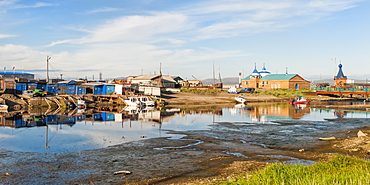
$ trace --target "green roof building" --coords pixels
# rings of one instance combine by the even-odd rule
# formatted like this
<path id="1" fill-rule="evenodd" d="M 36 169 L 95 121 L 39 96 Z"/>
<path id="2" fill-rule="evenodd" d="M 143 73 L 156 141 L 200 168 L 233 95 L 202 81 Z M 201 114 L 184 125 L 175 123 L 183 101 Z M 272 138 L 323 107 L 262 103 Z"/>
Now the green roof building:
<path id="1" fill-rule="evenodd" d="M 248 88 L 267 89 L 309 89 L 310 87 L 310 82 L 304 79 L 304 78 L 297 74 L 268 74 L 264 76 L 262 76 L 250 75 L 242 80 L 242 88 Z"/>

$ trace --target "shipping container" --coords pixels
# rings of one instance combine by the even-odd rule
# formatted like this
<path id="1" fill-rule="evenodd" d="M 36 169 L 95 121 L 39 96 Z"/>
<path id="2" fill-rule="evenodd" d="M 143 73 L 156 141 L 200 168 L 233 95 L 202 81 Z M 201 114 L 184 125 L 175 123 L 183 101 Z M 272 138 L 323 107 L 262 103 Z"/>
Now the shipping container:
<path id="1" fill-rule="evenodd" d="M 77 86 L 76 89 L 76 94 L 79 95 L 85 95 L 86 93 L 86 87 Z"/>
<path id="2" fill-rule="evenodd" d="M 114 93 L 115 91 L 115 85 L 103 85 L 102 94 L 105 95 L 110 95 Z"/>
<path id="3" fill-rule="evenodd" d="M 98 85 L 94 86 L 94 93 L 92 94 L 97 95 L 102 95 L 103 93 L 103 85 Z"/>
<path id="4" fill-rule="evenodd" d="M 48 84 L 47 88 L 48 94 L 54 95 L 58 94 L 58 88 L 57 84 Z"/>
<path id="5" fill-rule="evenodd" d="M 16 85 L 15 95 L 16 94 L 22 94 L 22 92 L 28 90 L 27 87 L 28 87 L 28 83 L 21 82 L 17 82 Z"/>

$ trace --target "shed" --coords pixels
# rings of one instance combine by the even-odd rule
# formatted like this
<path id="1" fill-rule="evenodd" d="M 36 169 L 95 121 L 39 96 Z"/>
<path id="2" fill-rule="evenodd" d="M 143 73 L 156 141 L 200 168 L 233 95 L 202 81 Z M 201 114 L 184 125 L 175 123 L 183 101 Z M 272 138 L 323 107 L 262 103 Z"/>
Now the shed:
<path id="1" fill-rule="evenodd" d="M 15 94 L 22 94 L 22 92 L 28 90 L 28 83 L 26 82 L 18 82 L 16 83 Z"/>
<path id="2" fill-rule="evenodd" d="M 58 82 L 58 94 L 76 94 L 76 82 L 71 80 L 67 81 L 64 81 Z"/>
<path id="3" fill-rule="evenodd" d="M 86 87 L 80 86 L 76 86 L 76 94 L 79 95 L 85 95 L 86 93 Z"/>
<path id="4" fill-rule="evenodd" d="M 58 88 L 57 84 L 48 84 L 47 88 L 48 94 L 58 94 Z"/>

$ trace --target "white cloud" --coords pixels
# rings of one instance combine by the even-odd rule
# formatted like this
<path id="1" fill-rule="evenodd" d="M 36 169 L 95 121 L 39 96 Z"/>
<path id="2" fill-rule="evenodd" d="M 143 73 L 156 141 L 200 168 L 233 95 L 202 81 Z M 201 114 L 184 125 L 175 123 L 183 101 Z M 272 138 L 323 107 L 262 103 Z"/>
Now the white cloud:
<path id="1" fill-rule="evenodd" d="M 112 42 L 135 41 L 150 41 L 153 36 L 157 36 L 161 34 L 169 33 L 173 33 L 183 31 L 189 29 L 189 24 L 187 24 L 187 17 L 183 15 L 179 14 L 159 13 L 161 14 L 157 14 L 149 16 L 138 16 L 140 15 L 132 16 L 122 17 L 111 20 L 102 25 L 98 25 L 96 29 L 91 29 L 90 34 L 85 37 L 77 39 L 70 39 L 62 41 L 52 42 L 51 47 L 62 43 L 79 44 L 93 43 Z"/>
<path id="2" fill-rule="evenodd" d="M 57 6 L 57 4 L 47 3 L 41 2 L 37 2 L 31 5 L 17 4 L 15 4 L 11 7 L 9 8 L 12 9 L 20 9 L 33 8 L 48 7 L 53 6 Z"/>
<path id="3" fill-rule="evenodd" d="M 356 7 L 356 5 L 354 5 L 354 2 L 359 2 L 359 0 L 315 0 L 308 3 L 308 7 L 314 8 L 320 10 L 332 12 L 338 11 L 342 11 L 348 9 Z"/>
<path id="4" fill-rule="evenodd" d="M 0 47 L 0 58 L 1 64 L 5 67 L 9 68 L 12 66 L 16 66 L 18 70 L 22 68 L 27 69 L 36 69 L 41 68 L 46 65 L 45 64 L 47 54 L 45 52 L 41 52 L 33 49 L 27 46 L 22 45 L 18 45 L 9 44 L 1 46 Z"/>
<path id="5" fill-rule="evenodd" d="M 102 8 L 93 10 L 86 12 L 89 14 L 101 13 L 112 12 L 120 10 L 118 8 L 106 7 L 104 8 Z"/>
<path id="6" fill-rule="evenodd" d="M 6 6 L 14 4 L 16 1 L 17 0 L 4 0 L 0 1 L 0 8 L 2 6 Z"/>
<path id="7" fill-rule="evenodd" d="M 159 63 L 163 62 L 167 67 L 171 66 L 174 70 L 180 66 L 192 66 L 196 63 L 218 59 L 249 56 L 248 52 L 242 51 L 225 50 L 200 47 L 204 44 L 196 42 L 214 38 L 236 37 L 265 32 L 280 31 L 289 27 L 294 27 L 309 24 L 333 13 L 354 7 L 354 1 L 345 0 L 311 1 L 296 1 L 292 0 L 280 1 L 254 1 L 230 0 L 228 1 L 209 1 L 189 7 L 183 11 L 158 12 L 147 15 L 139 15 L 123 16 L 109 20 L 104 23 L 93 27 L 81 26 L 75 30 L 83 32 L 85 36 L 78 38 L 67 38 L 63 40 L 53 41 L 49 46 L 56 49 L 70 46 L 73 50 L 66 52 L 55 52 L 52 57 L 57 68 L 63 69 L 66 75 L 80 69 L 90 69 L 77 75 L 81 76 L 90 76 L 94 73 L 103 72 L 110 77 L 124 76 L 138 74 L 143 68 L 145 72 L 158 70 Z M 116 8 L 104 8 L 91 11 L 89 13 L 116 11 Z"/>
<path id="8" fill-rule="evenodd" d="M 0 39 L 14 37 L 16 37 L 16 35 L 1 35 L 0 33 Z"/>

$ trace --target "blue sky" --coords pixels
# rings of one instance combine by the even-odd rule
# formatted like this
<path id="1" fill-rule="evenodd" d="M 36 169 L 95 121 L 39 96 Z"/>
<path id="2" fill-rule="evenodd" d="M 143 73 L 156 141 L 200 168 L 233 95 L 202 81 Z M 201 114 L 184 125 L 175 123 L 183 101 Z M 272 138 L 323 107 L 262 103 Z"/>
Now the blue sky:
<path id="1" fill-rule="evenodd" d="M 344 74 L 353 79 L 364 79 L 370 77 L 369 67 L 370 19 L 370 2 L 362 0 L 204 0 L 108 0 L 0 0 L 0 62 L 9 72 L 15 65 L 15 70 L 33 73 L 40 78 L 46 78 L 46 57 L 50 55 L 50 78 L 58 78 L 62 73 L 64 78 L 98 78 L 100 72 L 104 79 L 144 74 L 159 74 L 160 66 L 164 75 L 178 75 L 186 79 L 192 79 L 192 75 L 200 79 L 212 78 L 213 64 L 216 73 L 220 73 L 222 77 L 237 77 L 240 71 L 246 76 L 253 71 L 255 64 L 260 71 L 264 64 L 271 73 L 285 73 L 287 67 L 289 73 L 298 73 L 309 81 L 320 78 L 331 78 L 336 74 L 339 61 L 343 64 Z"/>

